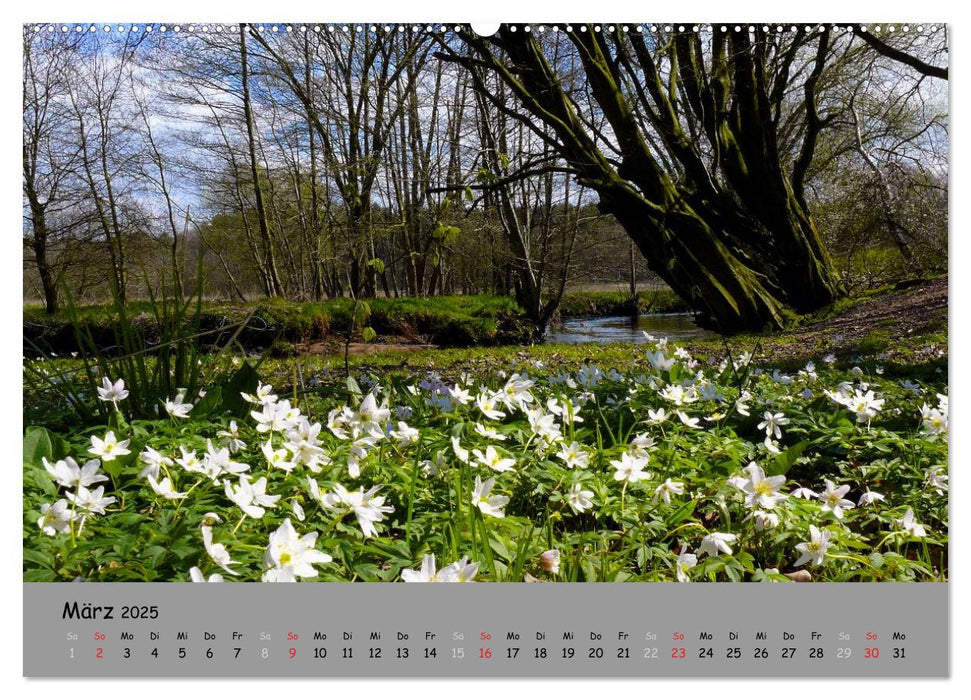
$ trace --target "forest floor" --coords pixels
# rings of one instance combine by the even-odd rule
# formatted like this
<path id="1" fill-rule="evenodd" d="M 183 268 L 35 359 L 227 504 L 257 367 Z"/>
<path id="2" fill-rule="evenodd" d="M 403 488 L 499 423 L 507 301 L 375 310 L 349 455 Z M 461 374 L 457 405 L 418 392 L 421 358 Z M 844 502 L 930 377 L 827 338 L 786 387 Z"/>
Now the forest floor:
<path id="1" fill-rule="evenodd" d="M 771 336 L 764 336 L 769 343 L 775 345 L 779 359 L 803 359 L 807 351 L 827 347 L 837 354 L 854 352 L 866 354 L 895 349 L 894 346 L 942 333 L 946 340 L 948 313 L 948 278 L 941 278 L 917 283 L 906 288 L 866 299 L 822 320 L 805 325 L 776 335 L 777 343 L 772 343 Z"/>

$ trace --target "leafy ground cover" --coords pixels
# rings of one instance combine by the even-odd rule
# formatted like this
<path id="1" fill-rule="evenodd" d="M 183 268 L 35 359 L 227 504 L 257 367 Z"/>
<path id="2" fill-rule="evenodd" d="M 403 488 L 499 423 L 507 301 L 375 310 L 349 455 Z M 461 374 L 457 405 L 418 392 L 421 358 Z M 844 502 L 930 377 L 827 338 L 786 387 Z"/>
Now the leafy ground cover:
<path id="1" fill-rule="evenodd" d="M 125 389 L 116 376 L 79 399 L 108 407 L 108 420 L 82 426 L 50 421 L 26 430 L 24 450 L 24 552 L 26 580 L 436 581 L 841 581 L 944 580 L 947 576 L 947 338 L 933 334 L 907 338 L 867 356 L 842 348 L 835 337 L 807 347 L 813 358 L 782 352 L 787 340 L 741 339 L 679 347 L 660 338 L 645 346 L 502 348 L 404 353 L 358 358 L 348 382 L 326 357 L 265 362 L 256 373 L 247 358 L 235 357 L 236 374 L 195 394 L 167 397 L 155 419 L 127 417 Z"/>

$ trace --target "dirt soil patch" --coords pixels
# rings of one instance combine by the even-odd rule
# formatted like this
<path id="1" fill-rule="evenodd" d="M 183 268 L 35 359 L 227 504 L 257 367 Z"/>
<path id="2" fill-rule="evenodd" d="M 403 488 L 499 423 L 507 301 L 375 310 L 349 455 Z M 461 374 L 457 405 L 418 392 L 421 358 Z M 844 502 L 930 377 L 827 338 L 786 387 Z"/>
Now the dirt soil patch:
<path id="1" fill-rule="evenodd" d="M 766 336 L 770 354 L 779 360 L 817 359 L 820 352 L 872 354 L 886 348 L 891 349 L 902 341 L 946 328 L 948 317 L 948 280 L 944 278 L 920 282 L 860 303 L 835 316 L 772 336 Z"/>
<path id="2" fill-rule="evenodd" d="M 794 335 L 811 337 L 818 334 L 843 335 L 843 342 L 852 345 L 876 330 L 883 330 L 893 337 L 902 337 L 923 333 L 946 324 L 948 313 L 948 279 L 939 279 L 926 282 L 861 303 L 833 318 L 799 329 Z"/>

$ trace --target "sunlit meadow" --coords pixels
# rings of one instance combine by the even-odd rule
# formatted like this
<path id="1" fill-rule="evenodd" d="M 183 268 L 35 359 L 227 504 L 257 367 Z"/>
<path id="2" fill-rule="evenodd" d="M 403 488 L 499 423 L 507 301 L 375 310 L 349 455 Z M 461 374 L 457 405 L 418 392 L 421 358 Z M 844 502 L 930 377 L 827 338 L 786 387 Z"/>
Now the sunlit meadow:
<path id="1" fill-rule="evenodd" d="M 430 373 L 405 380 L 349 379 L 342 389 L 320 395 L 286 393 L 260 381 L 244 359 L 232 380 L 160 402 L 157 420 L 130 419 L 125 377 L 98 377 L 97 398 L 110 416 L 106 425 L 68 434 L 28 427 L 24 448 L 24 541 L 25 581 L 156 581 L 613 582 L 638 581 L 939 581 L 947 578 L 947 386 L 885 377 L 879 365 L 844 366 L 825 356 L 790 374 L 741 356 L 697 358 L 663 339 L 650 339 L 643 368 L 630 371 L 587 365 L 569 374 L 534 361 L 528 371 L 446 377 Z"/>

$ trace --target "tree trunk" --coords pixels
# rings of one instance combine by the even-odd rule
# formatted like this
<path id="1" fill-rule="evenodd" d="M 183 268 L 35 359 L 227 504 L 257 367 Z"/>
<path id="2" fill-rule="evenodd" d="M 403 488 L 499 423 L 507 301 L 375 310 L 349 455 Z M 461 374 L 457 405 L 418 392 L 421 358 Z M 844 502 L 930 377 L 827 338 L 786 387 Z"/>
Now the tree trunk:
<path id="1" fill-rule="evenodd" d="M 266 268 L 269 296 L 282 296 L 283 292 L 276 264 L 272 238 L 269 230 L 257 164 L 256 149 L 256 139 L 251 106 L 249 86 L 249 73 L 246 40 L 246 25 L 240 23 L 240 51 L 244 116 L 247 130 L 249 163 L 253 185 L 260 236 L 263 248 L 263 256 Z"/>
<path id="2" fill-rule="evenodd" d="M 30 209 L 33 234 L 31 244 L 34 254 L 34 258 L 40 278 L 45 302 L 45 309 L 48 314 L 55 314 L 59 309 L 57 290 L 48 257 L 47 245 L 49 236 L 44 206 L 40 201 L 31 181 L 25 180 L 25 191 Z"/>
<path id="3" fill-rule="evenodd" d="M 477 64 L 456 53 L 444 57 L 471 67 L 485 65 L 510 88 L 525 110 L 522 121 L 540 120 L 555 136 L 555 148 L 576 174 L 578 182 L 600 194 L 599 210 L 615 217 L 644 255 L 650 268 L 684 299 L 701 312 L 703 322 L 722 333 L 783 327 L 791 314 L 809 312 L 831 303 L 842 291 L 811 218 L 794 193 L 802 185 L 786 174 L 779 152 L 768 94 L 763 45 L 768 35 L 758 34 L 754 44 L 747 33 L 713 34 L 711 48 L 703 50 L 697 34 L 680 33 L 668 42 L 649 45 L 641 34 L 615 32 L 612 39 L 588 25 L 586 32 L 572 31 L 566 35 L 576 51 L 589 94 L 613 135 L 610 155 L 603 145 L 604 133 L 589 128 L 572 94 L 568 92 L 540 43 L 530 35 L 504 28 L 487 41 L 468 32 L 462 37 L 476 52 Z M 480 95 L 504 109 L 510 109 L 479 79 L 476 86 Z M 817 131 L 809 130 L 803 156 L 810 159 Z M 822 35 L 817 63 L 825 59 L 826 35 Z M 655 51 L 666 52 L 667 68 L 656 62 Z M 703 135 L 708 142 L 699 146 L 689 133 Z M 806 104 L 813 103 L 812 85 L 806 89 Z M 643 121 L 651 126 L 650 144 Z M 655 140 L 667 152 L 659 155 Z M 497 45 L 507 56 L 494 54 Z M 693 119 L 690 133 L 684 124 Z M 713 154 L 704 158 L 703 147 Z"/>

